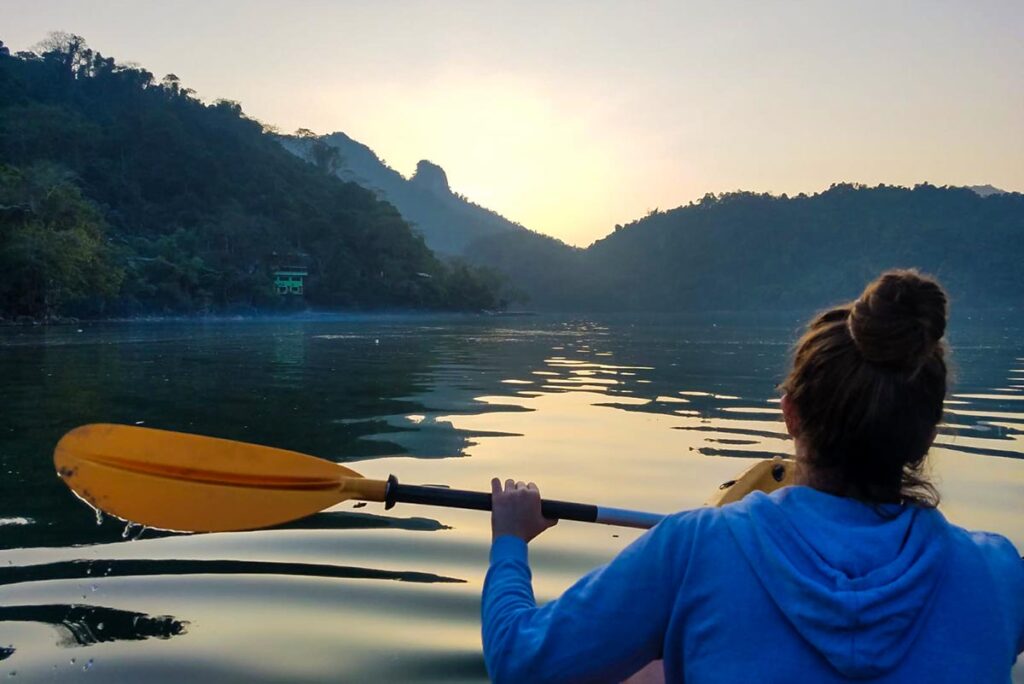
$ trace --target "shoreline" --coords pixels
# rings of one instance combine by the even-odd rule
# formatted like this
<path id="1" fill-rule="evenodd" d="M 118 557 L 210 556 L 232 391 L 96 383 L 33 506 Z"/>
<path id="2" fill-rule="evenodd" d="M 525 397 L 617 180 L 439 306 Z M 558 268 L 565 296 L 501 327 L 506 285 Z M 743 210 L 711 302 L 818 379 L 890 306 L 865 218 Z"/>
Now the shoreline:
<path id="1" fill-rule="evenodd" d="M 40 318 L 21 316 L 10 318 L 0 317 L 0 328 L 52 327 L 73 326 L 88 324 L 129 323 L 158 323 L 181 322 L 204 323 L 260 321 L 308 321 L 394 317 L 433 317 L 442 316 L 461 317 L 514 318 L 538 316 L 536 311 L 487 311 L 416 310 L 308 311 L 283 313 L 277 312 L 258 312 L 238 313 L 161 315 L 157 314 L 134 316 L 91 318 L 82 318 L 71 316 L 51 316 Z"/>

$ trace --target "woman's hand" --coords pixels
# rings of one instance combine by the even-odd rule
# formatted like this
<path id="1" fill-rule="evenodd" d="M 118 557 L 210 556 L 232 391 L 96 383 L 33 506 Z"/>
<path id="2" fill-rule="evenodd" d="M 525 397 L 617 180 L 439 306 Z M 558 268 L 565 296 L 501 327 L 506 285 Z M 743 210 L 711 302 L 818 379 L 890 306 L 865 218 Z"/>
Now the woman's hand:
<path id="1" fill-rule="evenodd" d="M 527 543 L 547 529 L 557 524 L 557 520 L 546 519 L 541 512 L 541 500 L 539 490 L 533 482 L 527 484 L 507 479 L 503 490 L 500 479 L 494 478 L 492 482 L 492 535 L 494 539 L 504 535 L 517 536 Z"/>

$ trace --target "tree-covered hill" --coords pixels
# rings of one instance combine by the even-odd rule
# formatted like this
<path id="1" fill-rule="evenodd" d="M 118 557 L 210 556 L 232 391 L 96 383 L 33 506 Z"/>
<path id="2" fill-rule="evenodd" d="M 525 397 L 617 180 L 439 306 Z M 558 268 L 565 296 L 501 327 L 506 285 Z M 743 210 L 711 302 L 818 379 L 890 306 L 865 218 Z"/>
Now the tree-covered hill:
<path id="1" fill-rule="evenodd" d="M 172 74 L 159 81 L 142 68 L 120 64 L 90 49 L 78 35 L 54 34 L 36 52 L 12 54 L 0 43 L 0 270 L 0 315 L 41 316 L 67 312 L 97 315 L 210 311 L 242 307 L 275 308 L 283 306 L 273 287 L 271 273 L 276 264 L 300 261 L 307 270 L 305 302 L 324 307 L 492 308 L 498 305 L 496 281 L 480 269 L 440 262 L 391 205 L 355 183 L 346 183 L 285 151 L 261 124 L 245 116 L 237 102 L 202 103 Z"/>
<path id="2" fill-rule="evenodd" d="M 464 251 L 465 257 L 469 262 L 496 272 L 503 278 L 508 292 L 517 303 L 531 309 L 570 311 L 584 311 L 602 308 L 602 303 L 597 301 L 593 275 L 586 267 L 586 251 L 569 245 L 555 238 L 528 230 L 507 232 L 481 237 L 469 244 Z"/>
<path id="3" fill-rule="evenodd" d="M 1024 195 L 1015 192 L 982 197 L 968 189 L 919 185 L 913 188 L 840 184 L 813 196 L 786 197 L 747 193 L 726 194 L 666 212 L 657 212 L 618 230 L 589 247 L 584 254 L 590 300 L 602 308 L 619 310 L 756 310 L 811 308 L 856 296 L 866 282 L 888 267 L 916 267 L 937 276 L 948 289 L 955 306 L 971 309 L 1021 308 L 1024 298 Z"/>
<path id="4" fill-rule="evenodd" d="M 965 309 L 1024 309 L 1024 195 L 1015 192 L 981 196 L 971 189 L 922 184 L 912 188 L 839 184 L 820 194 L 791 197 L 740 192 L 714 196 L 665 212 L 658 211 L 616 230 L 582 251 L 535 234 L 509 234 L 483 240 L 467 249 L 467 258 L 503 273 L 513 286 L 523 291 L 531 308 L 573 311 L 803 311 L 855 297 L 865 284 L 885 268 L 916 267 L 939 277 L 949 291 L 955 306 Z"/>

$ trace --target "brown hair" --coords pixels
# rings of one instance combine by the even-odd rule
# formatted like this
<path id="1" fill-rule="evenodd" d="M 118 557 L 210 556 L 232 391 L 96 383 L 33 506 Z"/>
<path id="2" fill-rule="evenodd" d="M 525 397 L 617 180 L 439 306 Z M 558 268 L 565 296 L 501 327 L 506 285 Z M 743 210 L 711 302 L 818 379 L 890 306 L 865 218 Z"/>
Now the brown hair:
<path id="1" fill-rule="evenodd" d="M 937 281 L 912 270 L 888 271 L 868 285 L 857 301 L 817 314 L 796 346 L 792 370 L 779 388 L 788 395 L 800 418 L 800 436 L 806 442 L 813 484 L 828 491 L 876 503 L 912 502 L 926 506 L 938 505 L 938 493 L 922 474 L 922 465 L 941 419 L 947 386 L 946 348 L 942 340 L 946 328 L 947 296 Z"/>

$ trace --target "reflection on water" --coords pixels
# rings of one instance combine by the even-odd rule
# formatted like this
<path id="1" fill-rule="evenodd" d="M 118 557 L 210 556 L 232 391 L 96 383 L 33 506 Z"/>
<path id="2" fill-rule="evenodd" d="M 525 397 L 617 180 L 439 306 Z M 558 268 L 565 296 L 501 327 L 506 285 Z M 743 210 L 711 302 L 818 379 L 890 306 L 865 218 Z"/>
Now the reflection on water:
<path id="1" fill-rule="evenodd" d="M 314 577 L 371 579 L 426 583 L 436 582 L 451 583 L 461 583 L 465 580 L 423 572 L 393 571 L 368 568 L 302 563 L 270 562 L 231 560 L 169 560 L 133 559 L 121 560 L 73 561 L 10 567 L 0 571 L 0 585 L 11 584 L 29 581 L 44 581 L 70 579 L 89 579 L 92 570 L 98 566 L 103 568 L 97 577 L 135 577 L 153 575 L 233 574 L 240 575 L 274 575 Z"/>
<path id="2" fill-rule="evenodd" d="M 185 633 L 188 624 L 169 616 L 151 616 L 141 613 L 98 606 L 97 605 L 17 605 L 0 607 L 0 622 L 30 622 L 47 624 L 58 628 L 59 638 L 57 645 L 61 647 L 89 646 L 100 643 L 118 641 L 139 641 L 151 638 L 166 639 Z M 16 650 L 14 646 L 8 646 L 3 657 L 9 657 Z"/>
<path id="3" fill-rule="evenodd" d="M 489 540 L 488 517 L 472 512 L 402 506 L 386 513 L 374 504 L 357 511 L 352 503 L 273 530 L 238 534 L 174 535 L 135 528 L 125 540 L 123 522 L 96 519 L 53 475 L 51 449 L 61 434 L 76 425 L 94 421 L 134 423 L 279 446 L 346 462 L 372 478 L 395 472 L 404 481 L 483 489 L 493 474 L 536 480 L 548 496 L 665 512 L 699 505 L 716 485 L 745 467 L 738 459 L 789 453 L 774 387 L 784 372 L 796 320 L 770 326 L 631 319 L 592 320 L 364 317 L 344 320 L 96 325 L 75 329 L 16 329 L 0 331 L 0 365 L 6 400 L 0 419 L 0 548 L 0 637 L 2 666 L 23 676 L 59 681 L 83 676 L 83 661 L 71 664 L 51 630 L 79 624 L 92 671 L 114 680 L 178 681 L 189 676 L 220 681 L 355 680 L 481 681 L 485 676 L 479 653 L 478 600 Z M 947 515 L 961 524 L 1001 531 L 1024 549 L 1024 444 L 1024 347 L 1018 330 L 955 330 L 954 348 L 958 377 L 932 459 Z M 531 546 L 538 599 L 552 598 L 580 574 L 610 558 L 638 533 L 566 522 Z M 158 626 L 180 625 L 174 639 L 162 638 Z"/>

